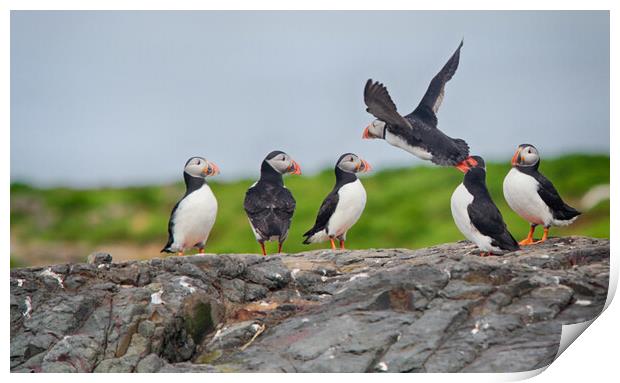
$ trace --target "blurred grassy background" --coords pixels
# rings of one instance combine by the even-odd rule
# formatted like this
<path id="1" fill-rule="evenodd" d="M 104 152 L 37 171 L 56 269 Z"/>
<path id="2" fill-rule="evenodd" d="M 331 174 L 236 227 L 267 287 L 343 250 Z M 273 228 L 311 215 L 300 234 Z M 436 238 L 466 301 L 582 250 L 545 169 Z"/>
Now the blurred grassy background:
<path id="1" fill-rule="evenodd" d="M 185 191 L 182 183 L 172 185 L 83 190 L 64 188 L 39 189 L 15 182 L 11 187 L 11 267 L 82 261 L 93 251 L 109 251 L 116 261 L 160 257 L 159 251 L 167 239 L 167 224 L 171 208 Z M 418 248 L 463 239 L 452 220 L 449 201 L 453 190 L 462 180 L 462 174 L 453 169 L 430 166 L 420 166 L 412 168 L 397 168 L 372 173 L 362 179 L 368 194 L 366 209 L 360 220 L 349 232 L 347 244 L 350 249 L 390 247 Z M 209 253 L 230 253 L 259 252 L 243 209 L 244 193 L 255 179 L 245 179 L 227 183 L 209 182 L 219 202 L 218 217 L 206 249 Z M 543 160 L 540 170 L 553 181 L 563 198 L 578 209 L 583 195 L 594 186 L 610 183 L 609 157 L 600 155 L 569 155 L 558 158 Z M 285 182 L 297 200 L 297 206 L 288 240 L 283 251 L 294 252 L 325 247 L 328 245 L 303 245 L 301 234 L 312 226 L 320 203 L 334 185 L 333 168 L 311 177 L 287 176 Z M 502 194 L 502 181 L 510 167 L 507 163 L 488 163 L 487 168 L 487 184 L 513 235 L 519 240 L 527 234 L 529 225 L 508 208 Z M 586 212 L 571 227 L 551 229 L 554 236 L 574 234 L 609 238 L 609 200 L 605 200 Z M 275 251 L 276 244 L 268 244 L 269 251 Z"/>

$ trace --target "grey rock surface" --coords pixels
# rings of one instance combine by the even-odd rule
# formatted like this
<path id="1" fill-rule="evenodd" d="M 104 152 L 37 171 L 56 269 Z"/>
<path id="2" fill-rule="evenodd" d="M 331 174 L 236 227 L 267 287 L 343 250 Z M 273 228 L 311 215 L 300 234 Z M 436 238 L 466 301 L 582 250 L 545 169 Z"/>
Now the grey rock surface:
<path id="1" fill-rule="evenodd" d="M 562 325 L 594 319 L 603 308 L 607 294 L 609 275 L 609 240 L 580 237 L 555 238 L 504 256 L 479 257 L 472 244 L 465 241 L 418 250 L 388 249 L 345 251 L 318 251 L 262 257 L 250 254 L 212 254 L 107 264 L 107 257 L 87 263 L 11 270 L 10 305 L 11 332 L 10 365 L 13 372 L 462 372 L 514 372 L 539 368 L 552 362 L 558 350 Z"/>

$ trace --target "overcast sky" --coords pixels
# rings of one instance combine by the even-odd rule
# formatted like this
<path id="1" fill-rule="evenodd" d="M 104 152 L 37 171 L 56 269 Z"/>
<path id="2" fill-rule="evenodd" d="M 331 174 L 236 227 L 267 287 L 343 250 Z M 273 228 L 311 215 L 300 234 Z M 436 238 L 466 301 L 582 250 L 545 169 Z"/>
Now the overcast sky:
<path id="1" fill-rule="evenodd" d="M 256 177 L 261 160 L 270 150 L 283 149 L 299 162 L 307 174 L 332 165 L 340 154 L 350 151 L 359 154 L 377 168 L 420 165 L 424 162 L 379 140 L 361 140 L 362 129 L 373 119 L 365 110 L 362 94 L 364 83 L 370 77 L 385 83 L 400 111 L 405 114 L 415 108 L 432 78 L 465 37 L 459 69 L 446 88 L 446 94 L 438 115 L 440 128 L 452 137 L 465 138 L 473 152 L 491 160 L 509 160 L 519 143 L 535 143 L 543 157 L 568 152 L 609 152 L 609 13 L 605 12 L 115 12 L 11 12 L 11 179 L 41 185 L 106 186 L 169 182 L 181 179 L 182 167 L 189 156 L 202 155 L 220 166 L 223 180 L 246 176 Z"/>

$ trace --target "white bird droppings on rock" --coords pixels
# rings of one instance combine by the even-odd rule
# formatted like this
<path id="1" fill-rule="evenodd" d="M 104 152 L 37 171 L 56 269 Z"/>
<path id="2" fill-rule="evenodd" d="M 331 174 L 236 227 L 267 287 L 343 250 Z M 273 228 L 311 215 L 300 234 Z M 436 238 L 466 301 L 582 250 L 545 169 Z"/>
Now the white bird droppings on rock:
<path id="1" fill-rule="evenodd" d="M 388 371 L 388 367 L 386 363 L 384 362 L 380 362 L 376 365 L 376 369 L 379 371 L 385 372 Z"/>
<path id="2" fill-rule="evenodd" d="M 349 280 L 350 282 L 360 278 L 367 278 L 368 276 L 368 274 L 366 273 L 362 273 L 352 276 Z"/>
<path id="3" fill-rule="evenodd" d="M 296 268 L 291 271 L 291 276 L 293 280 L 296 280 L 296 274 L 301 270 Z"/>
<path id="4" fill-rule="evenodd" d="M 186 276 L 183 276 L 180 280 L 180 285 L 187 289 L 190 293 L 191 294 L 195 292 L 196 290 L 196 289 L 192 284 L 188 282 L 188 280 Z"/>
<path id="5" fill-rule="evenodd" d="M 477 334 L 480 330 L 480 322 L 478 321 L 477 320 L 474 327 L 471 331 L 472 336 L 473 335 Z"/>
<path id="6" fill-rule="evenodd" d="M 51 268 L 49 268 L 45 270 L 39 275 L 45 276 L 49 276 L 57 280 L 60 287 L 64 289 L 64 286 L 62 277 L 58 274 L 52 271 Z"/>
<path id="7" fill-rule="evenodd" d="M 302 318 L 301 322 L 304 323 L 310 322 L 309 321 L 309 319 L 307 318 Z"/>
<path id="8" fill-rule="evenodd" d="M 538 256 L 540 257 L 538 258 L 548 259 L 551 257 L 547 254 L 542 254 Z"/>
<path id="9" fill-rule="evenodd" d="M 327 281 L 327 277 L 325 276 L 321 276 L 321 281 L 323 282 Z"/>
<path id="10" fill-rule="evenodd" d="M 481 331 L 481 330 L 485 330 L 489 328 L 490 326 L 488 322 L 484 322 L 484 323 L 480 321 L 476 321 L 474 328 L 471 330 L 471 334 L 474 335 Z"/>
<path id="11" fill-rule="evenodd" d="M 275 273 L 274 276 L 275 279 L 279 280 L 283 279 L 282 275 L 278 273 Z"/>
<path id="12" fill-rule="evenodd" d="M 534 310 L 532 306 L 531 305 L 527 305 L 525 306 L 528 311 L 528 313 L 531 317 L 534 313 Z"/>
<path id="13" fill-rule="evenodd" d="M 257 332 L 261 327 L 258 323 L 253 323 L 251 326 L 253 332 Z"/>
<path id="14" fill-rule="evenodd" d="M 32 299 L 29 295 L 25 298 L 25 302 L 26 310 L 23 314 L 24 317 L 29 318 L 30 318 L 32 310 Z"/>
<path id="15" fill-rule="evenodd" d="M 587 306 L 591 305 L 592 302 L 589 300 L 578 300 L 574 303 L 581 306 Z"/>
<path id="16" fill-rule="evenodd" d="M 17 283 L 18 287 L 22 287 L 25 280 L 23 279 L 17 279 Z"/>
<path id="17" fill-rule="evenodd" d="M 165 303 L 162 298 L 163 290 L 163 288 L 158 291 L 152 294 L 151 295 L 151 304 L 157 305 L 159 304 L 163 304 Z"/>

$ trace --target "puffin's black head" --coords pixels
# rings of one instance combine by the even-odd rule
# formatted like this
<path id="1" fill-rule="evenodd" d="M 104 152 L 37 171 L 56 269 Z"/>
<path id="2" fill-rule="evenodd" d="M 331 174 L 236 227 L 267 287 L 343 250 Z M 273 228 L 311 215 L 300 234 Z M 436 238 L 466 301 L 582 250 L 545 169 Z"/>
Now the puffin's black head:
<path id="1" fill-rule="evenodd" d="M 355 154 L 351 153 L 346 153 L 341 155 L 336 164 L 336 168 L 349 173 L 367 172 L 371 170 L 370 164 Z"/>
<path id="2" fill-rule="evenodd" d="M 263 166 L 267 165 L 274 169 L 280 174 L 290 173 L 300 175 L 301 171 L 299 164 L 290 157 L 289 155 L 282 151 L 277 150 L 273 151 L 266 156 L 263 162 Z"/>
<path id="3" fill-rule="evenodd" d="M 385 139 L 385 133 L 387 125 L 385 122 L 378 119 L 376 119 L 364 129 L 362 137 L 364 139 Z"/>
<path id="4" fill-rule="evenodd" d="M 186 163 L 184 168 L 184 172 L 192 177 L 200 178 L 204 178 L 208 176 L 213 176 L 219 174 L 219 167 L 214 163 L 209 161 L 202 157 L 191 157 Z"/>
<path id="5" fill-rule="evenodd" d="M 537 149 L 533 145 L 529 144 L 520 144 L 512 158 L 511 162 L 513 167 L 529 167 L 538 165 L 540 161 L 540 157 Z"/>
<path id="6" fill-rule="evenodd" d="M 467 158 L 456 166 L 456 167 L 464 173 L 466 173 L 470 170 L 474 168 L 479 168 L 485 170 L 486 170 L 486 166 L 484 161 L 482 157 L 475 155 L 477 156 L 471 156 Z"/>

